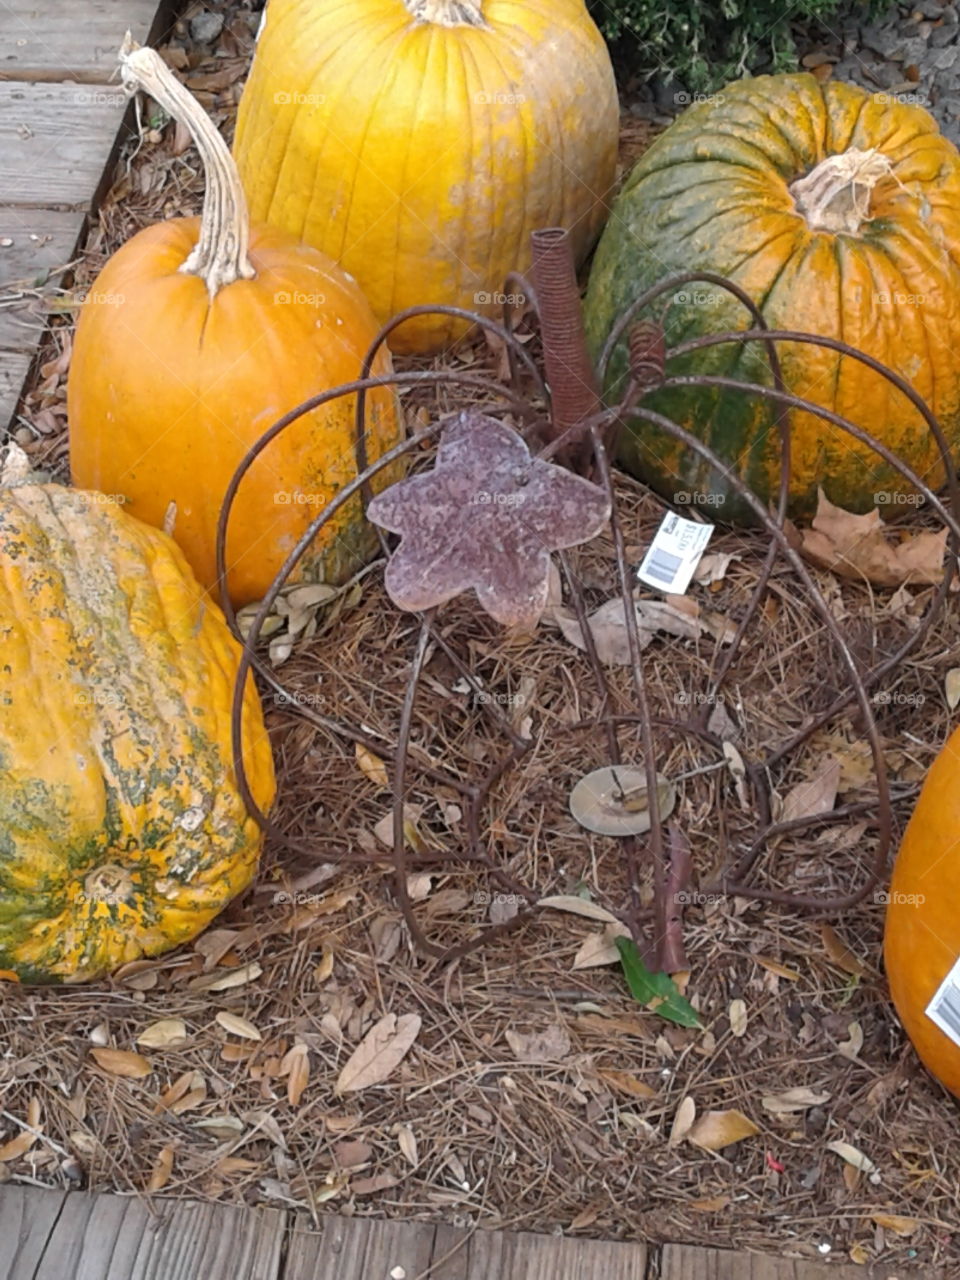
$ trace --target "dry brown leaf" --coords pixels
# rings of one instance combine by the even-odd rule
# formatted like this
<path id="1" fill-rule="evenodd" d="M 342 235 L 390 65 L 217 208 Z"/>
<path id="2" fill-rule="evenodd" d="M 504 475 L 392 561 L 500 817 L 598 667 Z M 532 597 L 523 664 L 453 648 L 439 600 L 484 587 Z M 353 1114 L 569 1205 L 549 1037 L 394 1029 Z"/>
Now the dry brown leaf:
<path id="1" fill-rule="evenodd" d="M 948 707 L 951 710 L 955 710 L 960 702 L 960 668 L 954 668 L 947 671 L 944 681 L 945 694 Z"/>
<path id="2" fill-rule="evenodd" d="M 144 1078 L 152 1072 L 152 1064 L 142 1055 L 134 1052 L 109 1048 L 95 1048 L 90 1049 L 91 1055 L 102 1069 L 113 1075 L 131 1078 Z"/>
<path id="3" fill-rule="evenodd" d="M 833 963 L 846 972 L 855 976 L 863 976 L 867 971 L 866 966 L 859 960 L 831 926 L 825 922 L 820 925 L 820 934 L 826 951 Z"/>
<path id="4" fill-rule="evenodd" d="M 262 1036 L 259 1030 L 248 1020 L 225 1010 L 216 1013 L 216 1022 L 230 1034 L 237 1036 L 243 1039 L 254 1041 L 262 1041 Z"/>
<path id="5" fill-rule="evenodd" d="M 405 846 L 416 853 L 427 853 L 430 847 L 416 824 L 423 813 L 423 806 L 414 804 L 403 804 L 403 833 Z M 373 832 L 379 842 L 388 849 L 393 849 L 394 839 L 394 831 L 393 812 L 391 808 L 373 827 Z"/>
<path id="6" fill-rule="evenodd" d="M 401 1153 L 410 1165 L 415 1168 L 419 1165 L 418 1145 L 415 1135 L 409 1124 L 400 1124 L 397 1129 L 397 1138 Z"/>
<path id="7" fill-rule="evenodd" d="M 577 952 L 572 965 L 572 970 L 581 970 L 618 963 L 620 958 L 615 939 L 618 934 L 625 932 L 620 925 L 609 925 L 603 930 L 586 936 Z"/>
<path id="8" fill-rule="evenodd" d="M 722 1194 L 716 1196 L 699 1199 L 688 1202 L 688 1207 L 698 1212 L 710 1213 L 711 1212 L 719 1212 L 726 1208 L 731 1202 L 731 1196 Z"/>
<path id="9" fill-rule="evenodd" d="M 433 883 L 433 876 L 429 873 L 424 872 L 412 874 L 407 877 L 407 891 L 409 899 L 414 902 L 426 899 L 430 894 Z"/>
<path id="10" fill-rule="evenodd" d="M 706 1150 L 717 1151 L 757 1134 L 759 1130 L 752 1120 L 736 1109 L 721 1111 L 709 1111 L 700 1116 L 691 1127 L 687 1135 L 690 1142 Z"/>
<path id="11" fill-rule="evenodd" d="M 550 1024 L 541 1032 L 525 1033 L 509 1030 L 505 1034 L 505 1038 L 518 1061 L 539 1062 L 554 1062 L 566 1057 L 570 1050 L 571 1042 L 567 1029 L 559 1024 Z"/>
<path id="12" fill-rule="evenodd" d="M 668 1139 L 668 1147 L 676 1146 L 686 1138 L 696 1120 L 696 1105 L 692 1096 L 687 1095 L 681 1101 L 675 1114 Z"/>
<path id="13" fill-rule="evenodd" d="M 598 904 L 583 898 L 572 895 L 555 895 L 539 899 L 535 906 L 578 915 L 590 919 L 619 926 L 626 936 L 627 930 L 615 916 Z"/>
<path id="14" fill-rule="evenodd" d="M 691 599 L 680 597 L 684 604 L 678 605 L 676 596 L 666 600 L 638 600 L 633 602 L 637 624 L 640 649 L 645 648 L 659 631 L 685 639 L 697 639 L 705 629 L 698 616 L 698 605 Z M 628 665 L 631 660 L 626 617 L 622 597 L 615 597 L 601 606 L 587 619 L 599 660 L 606 665 Z M 578 649 L 585 650 L 584 638 L 578 618 L 570 609 L 557 608 L 552 615 L 566 639 Z"/>
<path id="15" fill-rule="evenodd" d="M 909 1217 L 881 1212 L 871 1213 L 871 1220 L 877 1225 L 899 1236 L 908 1237 L 917 1230 L 920 1224 L 917 1219 Z"/>
<path id="16" fill-rule="evenodd" d="M 39 1099 L 34 1095 L 28 1104 L 26 1121 L 27 1127 L 13 1137 L 0 1147 L 0 1163 L 9 1163 L 25 1155 L 34 1145 L 43 1130 L 41 1123 L 42 1112 Z"/>
<path id="17" fill-rule="evenodd" d="M 855 1170 L 869 1174 L 874 1172 L 877 1166 L 863 1153 L 851 1145 L 843 1141 L 834 1141 L 827 1144 L 826 1149 L 836 1154 Z"/>
<path id="18" fill-rule="evenodd" d="M 730 1002 L 728 1012 L 731 1034 L 735 1037 L 740 1038 L 746 1033 L 748 1018 L 746 1002 L 738 998 Z"/>
<path id="19" fill-rule="evenodd" d="M 656 1090 L 637 1077 L 627 1072 L 610 1069 L 597 1069 L 597 1076 L 614 1089 L 630 1097 L 644 1099 L 649 1099 L 657 1096 Z"/>
<path id="20" fill-rule="evenodd" d="M 870 1254 L 866 1247 L 860 1242 L 856 1242 L 849 1248 L 849 1257 L 852 1262 L 859 1266 L 865 1266 L 870 1260 Z"/>
<path id="21" fill-rule="evenodd" d="M 819 815 L 834 809 L 840 780 L 841 766 L 838 760 L 831 758 L 823 762 L 813 777 L 792 788 L 783 800 L 780 821 L 786 823 L 800 818 Z"/>
<path id="22" fill-rule="evenodd" d="M 193 1070 L 184 1073 L 162 1092 L 155 1108 L 155 1115 L 170 1108 L 190 1092 L 206 1087 L 204 1078 L 200 1072 Z"/>
<path id="23" fill-rule="evenodd" d="M 379 787 L 389 789 L 389 779 L 385 762 L 360 743 L 358 741 L 355 746 L 355 754 L 356 762 L 362 773 Z"/>
<path id="24" fill-rule="evenodd" d="M 178 1018 L 160 1020 L 153 1023 L 137 1036 L 136 1043 L 145 1048 L 163 1048 L 178 1047 L 186 1043 L 189 1039 L 185 1023 Z"/>
<path id="25" fill-rule="evenodd" d="M 150 1192 L 156 1192 L 162 1190 L 167 1184 L 173 1171 L 174 1147 L 169 1144 L 162 1148 L 149 1178 L 146 1190 Z"/>
<path id="26" fill-rule="evenodd" d="M 360 1180 L 350 1182 L 350 1190 L 353 1195 L 360 1196 L 372 1194 L 380 1191 L 387 1190 L 399 1185 L 399 1179 L 391 1174 L 384 1173 Z"/>
<path id="27" fill-rule="evenodd" d="M 243 1157 L 227 1156 L 217 1162 L 214 1166 L 214 1171 L 223 1176 L 229 1176 L 235 1173 L 244 1173 L 260 1169 L 262 1165 L 257 1161 Z"/>
<path id="28" fill-rule="evenodd" d="M 262 966 L 256 961 L 223 971 L 214 970 L 207 974 L 203 974 L 191 980 L 187 985 L 189 990 L 206 991 L 221 991 L 243 985 L 258 978 L 263 973 Z"/>
<path id="29" fill-rule="evenodd" d="M 281 1074 L 287 1075 L 287 1098 L 291 1106 L 298 1106 L 309 1080 L 309 1054 L 307 1044 L 299 1043 L 293 1046 L 285 1056 L 281 1064 Z"/>
<path id="30" fill-rule="evenodd" d="M 772 1095 L 765 1095 L 760 1102 L 764 1109 L 774 1114 L 793 1114 L 807 1109 L 814 1106 L 822 1105 L 829 1101 L 831 1096 L 828 1092 L 818 1091 L 804 1087 L 797 1087 Z"/>
<path id="31" fill-rule="evenodd" d="M 864 1033 L 859 1022 L 853 1021 L 848 1026 L 849 1039 L 838 1044 L 837 1051 L 840 1055 L 851 1060 L 856 1060 L 864 1043 Z"/>
<path id="32" fill-rule="evenodd" d="M 752 957 L 754 961 L 770 972 L 790 981 L 798 981 L 801 976 L 800 972 L 783 964 L 771 957 L 755 953 Z"/>
<path id="33" fill-rule="evenodd" d="M 421 1023 L 420 1015 L 408 1014 L 398 1017 L 392 1013 L 384 1016 L 367 1033 L 341 1071 L 334 1091 L 336 1095 L 358 1091 L 383 1082 L 401 1062 L 419 1034 Z"/>
<path id="34" fill-rule="evenodd" d="M 207 1090 L 205 1081 L 201 1078 L 201 1085 L 190 1090 L 181 1096 L 172 1101 L 166 1109 L 172 1114 L 179 1115 L 195 1108 L 205 1102 L 207 1097 Z"/>
<path id="35" fill-rule="evenodd" d="M 347 1140 L 338 1143 L 334 1146 L 333 1151 L 339 1165 L 344 1168 L 355 1168 L 368 1162 L 373 1153 L 373 1147 L 368 1143 L 361 1140 Z"/>
<path id="36" fill-rule="evenodd" d="M 878 586 L 897 587 L 904 583 L 935 585 L 943 580 L 947 529 L 910 535 L 898 542 L 891 539 L 877 509 L 863 516 L 850 513 L 830 503 L 821 490 L 817 510 L 810 529 L 801 529 L 801 553 L 813 563 L 838 575 L 858 581 L 867 580 Z"/>

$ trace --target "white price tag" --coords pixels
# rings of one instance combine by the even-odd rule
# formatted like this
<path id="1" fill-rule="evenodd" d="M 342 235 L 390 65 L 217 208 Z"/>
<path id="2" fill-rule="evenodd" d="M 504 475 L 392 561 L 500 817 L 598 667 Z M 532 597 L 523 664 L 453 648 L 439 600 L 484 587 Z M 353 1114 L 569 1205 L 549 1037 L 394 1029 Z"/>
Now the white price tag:
<path id="1" fill-rule="evenodd" d="M 656 533 L 638 570 L 637 576 L 641 582 L 670 594 L 684 594 L 712 535 L 714 526 L 686 519 L 674 513 L 667 513 Z"/>
<path id="2" fill-rule="evenodd" d="M 960 959 L 950 970 L 937 990 L 925 1011 L 927 1016 L 956 1044 L 960 1045 Z"/>

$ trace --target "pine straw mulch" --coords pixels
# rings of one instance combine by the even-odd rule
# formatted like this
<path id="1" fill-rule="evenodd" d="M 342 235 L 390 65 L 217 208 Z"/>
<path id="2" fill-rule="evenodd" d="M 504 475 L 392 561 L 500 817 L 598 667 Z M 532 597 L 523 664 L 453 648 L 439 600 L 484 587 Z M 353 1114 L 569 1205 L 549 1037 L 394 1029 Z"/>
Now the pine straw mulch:
<path id="1" fill-rule="evenodd" d="M 841 942 L 809 917 L 735 897 L 687 907 L 688 993 L 707 1029 L 675 1028 L 631 1001 L 615 968 L 572 969 L 593 922 L 552 910 L 445 970 L 414 953 L 392 894 L 388 860 L 366 870 L 330 865 L 334 848 L 373 852 L 391 799 L 370 763 L 361 770 L 351 742 L 305 722 L 290 703 L 268 695 L 265 706 L 279 768 L 278 822 L 312 844 L 313 856 L 293 860 L 268 847 L 257 886 L 194 946 L 89 988 L 3 991 L 0 1105 L 7 1140 L 40 1117 L 43 1137 L 0 1167 L 15 1182 L 285 1205 L 496 1227 L 730 1245 L 803 1256 L 880 1260 L 900 1267 L 953 1260 L 960 1156 L 954 1141 L 955 1105 L 921 1069 L 894 1019 L 879 966 L 883 903 L 872 899 L 831 922 Z M 570 785 L 606 758 L 601 734 L 571 728 L 600 710 L 587 660 L 546 623 L 528 643 L 512 641 L 464 598 L 443 609 L 441 630 L 534 745 L 492 792 L 484 836 L 493 859 L 544 894 L 584 894 L 618 914 L 628 895 L 620 846 L 579 830 L 566 811 Z M 761 753 L 826 704 L 842 684 L 826 633 L 787 569 L 780 566 L 725 692 L 723 733 L 745 753 Z M 296 700 L 393 743 L 418 624 L 387 601 L 375 570 L 352 605 L 278 670 Z M 960 625 L 953 602 L 932 633 L 875 701 L 902 824 L 922 777 L 950 728 L 943 673 L 960 663 Z M 655 733 L 659 770 L 681 781 L 677 818 L 693 844 L 696 890 L 755 826 L 715 748 L 663 728 Z M 197 206 L 200 186 L 191 157 L 157 134 L 127 156 L 70 289 L 81 293 L 108 254 L 140 224 Z M 504 744 L 440 651 L 429 659 L 414 726 L 412 758 L 476 778 Z M 771 884 L 841 891 L 864 873 L 875 831 L 861 818 L 783 841 L 761 870 Z M 821 573 L 817 576 L 858 657 L 874 663 L 898 645 L 929 599 L 929 591 L 876 594 Z M 486 877 L 450 864 L 414 881 L 418 914 L 432 939 L 453 943 L 510 908 Z M 695 710 L 717 652 L 716 641 L 659 638 L 643 654 L 653 713 L 668 720 Z M 63 379 L 69 360 L 69 322 L 51 336 L 21 421 L 35 464 L 62 476 L 66 449 Z M 781 797 L 831 755 L 842 763 L 839 804 L 871 796 L 870 761 L 857 717 L 839 716 L 771 780 Z M 389 1013 L 423 1019 L 414 1047 L 384 1082 L 339 1097 L 334 1090 L 341 1068 L 371 1025 Z M 702 611 L 735 621 L 744 609 L 766 548 L 761 536 L 718 531 L 710 551 L 736 553 L 722 581 L 690 590 Z M 760 1132 L 715 1155 L 669 1135 L 685 1098 L 701 1112 L 739 1108 Z M 409 797 L 422 839 L 434 850 L 454 852 L 464 833 L 457 798 L 413 770 Z M 626 479 L 618 484 L 627 538 L 635 559 L 660 519 L 662 504 Z M 614 595 L 612 547 L 602 537 L 573 556 L 591 607 Z M 803 1086 L 830 1096 L 791 1117 L 772 1115 L 762 1098 Z M 165 1018 L 184 1021 L 184 1043 L 137 1048 L 142 1031 Z M 873 1181 L 826 1150 L 837 1139 L 853 1144 L 878 1166 Z M 94 1049 L 142 1052 L 149 1075 L 115 1075 L 117 1063 Z M 495 353 L 469 344 L 446 362 L 496 367 Z M 207 104 L 229 126 L 236 80 Z M 447 391 L 418 401 L 434 413 L 453 404 Z M 639 762 L 638 734 L 623 732 L 626 758 Z M 610 669 L 613 688 L 628 697 L 625 669 Z"/>

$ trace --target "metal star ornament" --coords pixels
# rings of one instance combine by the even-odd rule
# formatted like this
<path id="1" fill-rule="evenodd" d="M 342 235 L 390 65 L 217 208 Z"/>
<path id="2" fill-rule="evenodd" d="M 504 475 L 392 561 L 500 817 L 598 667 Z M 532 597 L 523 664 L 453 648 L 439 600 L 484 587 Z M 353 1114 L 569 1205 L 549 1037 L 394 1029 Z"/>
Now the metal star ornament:
<path id="1" fill-rule="evenodd" d="M 560 466 L 533 457 L 517 431 L 475 410 L 460 413 L 444 431 L 433 471 L 400 481 L 376 497 L 367 508 L 368 519 L 402 538 L 388 564 L 384 580 L 389 597 L 401 609 L 418 612 L 441 604 L 472 588 L 484 609 L 503 625 L 532 629 L 547 605 L 550 552 L 578 545 L 597 535 L 610 518 L 610 500 L 603 489 Z"/>

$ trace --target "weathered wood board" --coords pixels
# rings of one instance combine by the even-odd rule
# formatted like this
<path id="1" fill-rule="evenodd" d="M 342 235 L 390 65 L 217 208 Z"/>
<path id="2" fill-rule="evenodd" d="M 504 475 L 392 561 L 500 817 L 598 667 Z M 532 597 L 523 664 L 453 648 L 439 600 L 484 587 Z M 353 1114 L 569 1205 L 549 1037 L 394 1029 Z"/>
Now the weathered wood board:
<path id="1" fill-rule="evenodd" d="M 74 258 L 86 218 L 84 211 L 14 208 L 0 206 L 0 352 L 33 353 L 45 329 L 47 309 L 41 291 L 48 281 L 55 280 Z"/>
<path id="2" fill-rule="evenodd" d="M 279 1276 L 286 1215 L 276 1210 L 247 1210 L 230 1206 L 170 1201 L 157 1201 L 155 1216 L 143 1201 L 132 1198 L 74 1193 L 67 1196 L 33 1276 L 37 1280 L 209 1280 L 275 1280 Z"/>
<path id="3" fill-rule="evenodd" d="M 940 1268 L 909 1272 L 897 1266 L 862 1266 L 851 1264 L 829 1264 L 760 1254 L 683 1245 L 667 1244 L 661 1251 L 659 1280 L 912 1280 L 948 1280 Z"/>
<path id="4" fill-rule="evenodd" d="M 115 78 L 117 51 L 127 29 L 141 45 L 148 41 L 158 16 L 158 0 L 3 0 L 0 22 L 4 39 L 0 43 L 0 80 L 41 81 L 75 80 L 88 83 L 106 84 Z"/>

